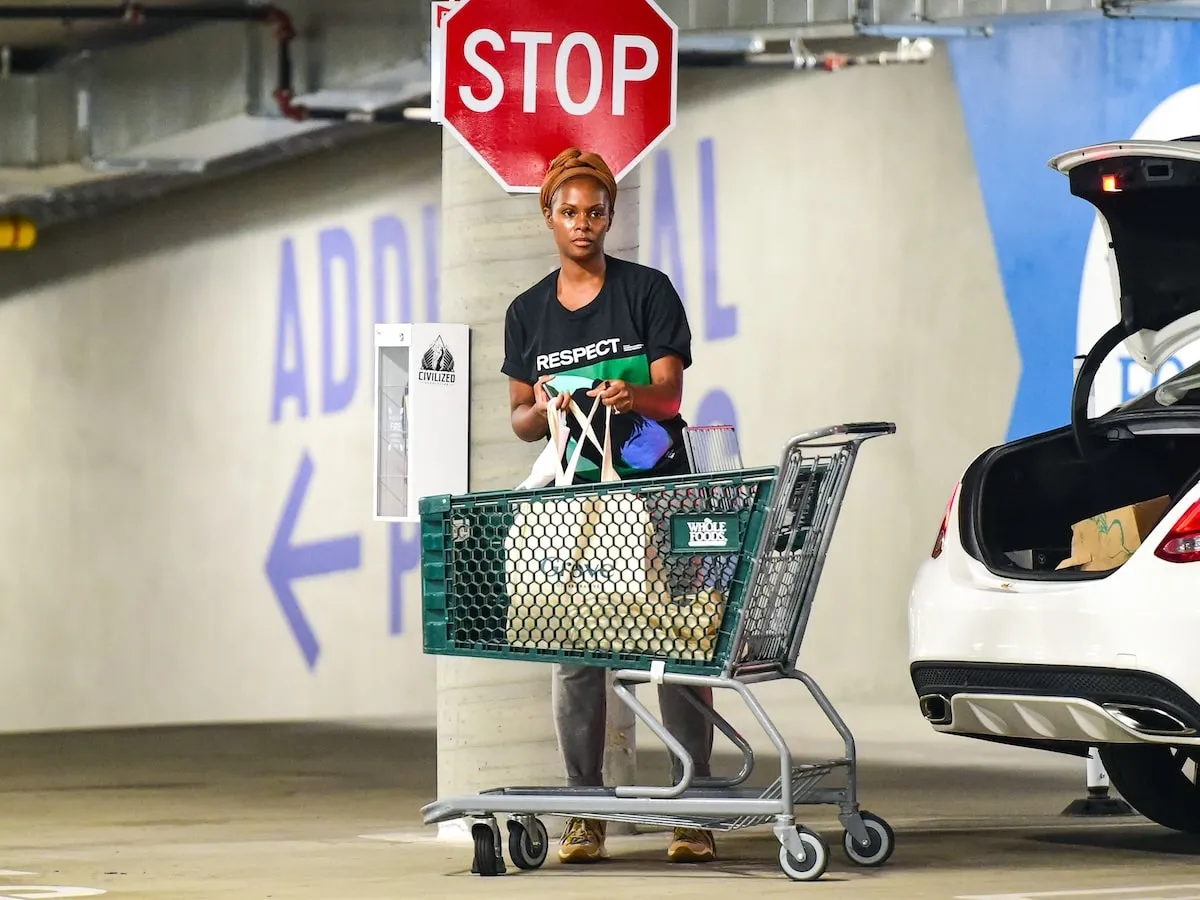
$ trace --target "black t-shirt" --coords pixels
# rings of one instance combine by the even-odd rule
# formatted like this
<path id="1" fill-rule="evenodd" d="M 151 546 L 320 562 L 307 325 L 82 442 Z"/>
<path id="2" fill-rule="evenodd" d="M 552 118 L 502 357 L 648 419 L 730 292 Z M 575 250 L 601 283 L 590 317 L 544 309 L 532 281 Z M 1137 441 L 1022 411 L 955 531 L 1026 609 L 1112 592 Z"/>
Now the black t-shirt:
<path id="1" fill-rule="evenodd" d="M 575 311 L 564 308 L 557 298 L 558 269 L 516 298 L 509 306 L 505 321 L 505 357 L 501 371 L 510 377 L 533 385 L 541 375 L 554 375 L 551 387 L 562 393 L 570 392 L 587 416 L 594 401 L 584 395 L 604 380 L 622 380 L 634 385 L 650 385 L 650 364 L 671 353 L 681 358 L 685 369 L 691 365 L 691 333 L 682 301 L 667 276 L 658 270 L 607 255 L 605 281 L 597 296 L 587 305 Z M 660 423 L 634 413 L 612 414 L 614 466 L 622 479 L 680 472 L 687 468 L 681 433 L 686 424 L 681 415 Z M 587 441 L 581 456 L 576 480 L 598 481 L 599 452 Z M 593 416 L 592 427 L 600 441 L 604 441 L 603 407 Z M 567 451 L 569 457 L 580 429 L 568 415 L 574 434 Z"/>

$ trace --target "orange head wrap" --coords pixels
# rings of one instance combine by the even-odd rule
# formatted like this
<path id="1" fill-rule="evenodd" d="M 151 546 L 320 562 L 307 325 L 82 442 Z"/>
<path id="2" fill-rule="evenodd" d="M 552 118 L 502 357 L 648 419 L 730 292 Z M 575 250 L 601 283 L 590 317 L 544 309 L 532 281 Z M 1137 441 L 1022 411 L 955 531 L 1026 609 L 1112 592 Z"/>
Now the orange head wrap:
<path id="1" fill-rule="evenodd" d="M 554 194 L 569 179 L 580 176 L 589 176 L 599 181 L 608 193 L 611 205 L 615 206 L 617 191 L 617 182 L 605 161 L 597 153 L 581 151 L 577 148 L 570 148 L 560 153 L 550 164 L 541 188 L 540 198 L 542 209 L 550 207 Z"/>

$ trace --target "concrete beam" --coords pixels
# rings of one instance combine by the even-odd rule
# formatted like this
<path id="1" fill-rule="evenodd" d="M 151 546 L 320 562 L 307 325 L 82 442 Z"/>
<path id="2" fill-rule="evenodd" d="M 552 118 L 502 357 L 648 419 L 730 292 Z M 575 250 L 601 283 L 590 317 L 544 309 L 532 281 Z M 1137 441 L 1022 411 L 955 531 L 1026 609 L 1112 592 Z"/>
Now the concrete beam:
<path id="1" fill-rule="evenodd" d="M 277 104 L 279 43 L 274 28 L 262 24 L 221 21 L 201 24 L 144 42 L 79 55 L 48 72 L 0 80 L 0 116 L 7 125 L 0 136 L 0 170 L 67 166 L 103 170 L 201 172 L 207 163 L 330 127 L 329 121 L 286 119 Z M 370 109 L 422 100 L 429 92 L 427 5 L 413 0 L 401 4 L 364 0 L 339 5 L 335 17 L 302 8 L 294 14 L 297 36 L 289 44 L 295 105 L 349 110 Z"/>
<path id="2" fill-rule="evenodd" d="M 0 166 L 18 167 L 50 166 L 69 162 L 73 157 L 74 115 L 74 98 L 71 78 L 65 72 L 53 72 L 45 75 L 16 75 L 0 81 L 0 153 Z"/>
<path id="3" fill-rule="evenodd" d="M 725 4 L 713 3 L 708 0 L 659 0 L 660 6 L 676 21 L 681 31 L 681 46 L 686 46 L 686 35 L 736 31 L 753 34 L 766 39 L 797 36 L 807 38 L 852 37 L 860 26 L 935 24 L 948 25 L 984 18 L 994 20 L 1014 16 L 1048 18 L 1081 11 L 1099 15 L 1110 0 L 738 0 Z M 1158 0 L 1156 6 L 1169 7 L 1182 6 L 1191 0 Z M 1120 0 L 1124 3 L 1138 3 L 1142 0 Z"/>

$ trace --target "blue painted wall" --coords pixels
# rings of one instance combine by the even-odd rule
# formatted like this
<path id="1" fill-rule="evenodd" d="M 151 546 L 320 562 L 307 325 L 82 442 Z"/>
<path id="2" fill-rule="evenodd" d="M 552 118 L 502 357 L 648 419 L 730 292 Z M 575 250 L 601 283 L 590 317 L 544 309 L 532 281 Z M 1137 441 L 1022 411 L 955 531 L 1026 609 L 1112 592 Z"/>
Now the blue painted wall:
<path id="1" fill-rule="evenodd" d="M 1129 137 L 1156 105 L 1175 91 L 1200 81 L 1200 23 L 1104 20 L 1093 23 L 1004 27 L 991 39 L 958 39 L 948 45 L 1021 357 L 1022 373 L 1009 426 L 1010 439 L 1062 425 L 1068 420 L 1081 270 L 1094 210 L 1068 193 L 1065 178 L 1047 167 L 1047 159 L 1060 152 L 1091 143 Z"/>

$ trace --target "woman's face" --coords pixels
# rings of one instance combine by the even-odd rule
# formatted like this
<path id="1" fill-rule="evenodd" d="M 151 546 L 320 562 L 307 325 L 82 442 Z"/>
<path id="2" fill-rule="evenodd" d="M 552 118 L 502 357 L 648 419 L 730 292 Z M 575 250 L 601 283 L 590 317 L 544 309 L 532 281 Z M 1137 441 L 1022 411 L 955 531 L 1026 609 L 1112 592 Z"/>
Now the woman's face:
<path id="1" fill-rule="evenodd" d="M 611 226 L 611 212 L 608 194 L 602 185 L 594 178 L 583 176 L 569 179 L 558 190 L 552 200 L 552 207 L 545 215 L 547 223 L 553 233 L 559 253 L 564 258 L 582 262 L 600 255 L 604 250 L 604 239 Z"/>

